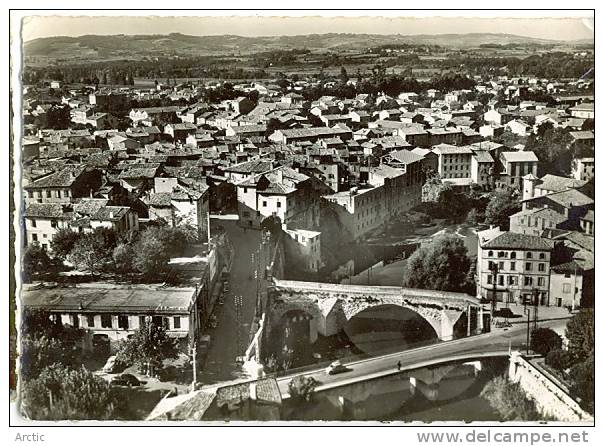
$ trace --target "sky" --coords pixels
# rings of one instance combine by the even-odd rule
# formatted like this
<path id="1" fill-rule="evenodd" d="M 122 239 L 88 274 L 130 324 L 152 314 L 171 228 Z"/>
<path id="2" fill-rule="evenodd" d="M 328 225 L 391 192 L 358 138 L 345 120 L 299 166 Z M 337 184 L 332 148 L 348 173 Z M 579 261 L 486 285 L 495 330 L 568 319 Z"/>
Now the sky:
<path id="1" fill-rule="evenodd" d="M 501 17 L 493 17 L 493 13 L 486 12 L 491 17 L 472 17 L 476 12 L 465 14 L 461 11 L 396 12 L 400 17 L 384 17 L 384 12 L 355 12 L 357 17 L 341 17 L 344 13 L 336 11 L 339 16 L 320 17 L 327 12 L 318 12 L 313 16 L 309 16 L 312 12 L 299 12 L 294 17 L 291 11 L 284 11 L 290 17 L 259 15 L 253 16 L 253 11 L 244 12 L 247 16 L 224 16 L 229 13 L 204 12 L 204 16 L 199 16 L 199 11 L 192 11 L 198 16 L 160 17 L 152 10 L 147 17 L 136 11 L 137 16 L 123 16 L 124 11 L 116 11 L 121 16 L 109 16 L 103 11 L 104 16 L 31 16 L 23 18 L 22 35 L 24 42 L 40 37 L 63 36 L 133 34 L 167 34 L 176 32 L 189 35 L 222 35 L 226 34 L 246 36 L 295 35 L 337 33 L 400 34 L 404 35 L 427 34 L 502 33 L 554 40 L 572 40 L 593 38 L 593 12 L 589 11 L 550 11 L 537 11 L 528 17 L 526 12 L 518 14 L 507 11 L 500 11 Z M 373 14 L 361 17 L 360 14 Z M 206 14 L 216 15 L 211 17 Z"/>

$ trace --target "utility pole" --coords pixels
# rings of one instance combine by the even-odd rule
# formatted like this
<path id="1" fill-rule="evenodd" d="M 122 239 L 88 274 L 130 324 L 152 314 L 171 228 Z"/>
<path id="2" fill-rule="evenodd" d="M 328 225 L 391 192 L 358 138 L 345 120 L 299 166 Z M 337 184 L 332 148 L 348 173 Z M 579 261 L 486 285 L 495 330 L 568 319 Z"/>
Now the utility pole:
<path id="1" fill-rule="evenodd" d="M 498 267 L 497 263 L 493 262 L 492 265 L 491 269 L 493 280 L 493 292 L 491 302 L 491 317 L 493 318 L 497 309 L 497 285 L 498 271 Z"/>
<path id="2" fill-rule="evenodd" d="M 236 358 L 238 357 L 241 350 L 241 313 L 241 309 L 243 302 L 242 296 L 238 295 L 234 296 L 234 300 L 236 315 Z"/>
<path id="3" fill-rule="evenodd" d="M 192 387 L 192 391 L 194 391 L 196 386 L 197 380 L 197 341 L 193 341 L 192 352 L 192 356 L 193 376 Z"/>
<path id="4" fill-rule="evenodd" d="M 536 288 L 534 288 L 533 293 L 533 330 L 537 329 L 538 315 L 539 295 L 539 290 Z"/>

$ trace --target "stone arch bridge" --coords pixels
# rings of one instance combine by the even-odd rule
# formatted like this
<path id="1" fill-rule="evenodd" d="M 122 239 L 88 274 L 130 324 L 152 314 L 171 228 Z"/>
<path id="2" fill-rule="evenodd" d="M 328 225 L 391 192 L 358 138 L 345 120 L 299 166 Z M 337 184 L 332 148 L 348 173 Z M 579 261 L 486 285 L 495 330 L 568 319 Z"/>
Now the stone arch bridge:
<path id="1" fill-rule="evenodd" d="M 367 308 L 385 305 L 394 305 L 408 309 L 418 314 L 431 325 L 440 340 L 449 340 L 454 337 L 454 325 L 464 317 L 469 321 L 466 325 L 467 335 L 483 331 L 483 312 L 479 299 L 463 293 L 458 293 L 387 286 L 366 286 L 294 281 L 272 279 L 267 291 L 266 323 L 265 336 L 277 335 L 275 330 L 288 317 L 304 317 L 309 320 L 310 330 L 310 341 L 314 342 L 319 334 L 326 336 L 337 334 L 351 318 Z"/>

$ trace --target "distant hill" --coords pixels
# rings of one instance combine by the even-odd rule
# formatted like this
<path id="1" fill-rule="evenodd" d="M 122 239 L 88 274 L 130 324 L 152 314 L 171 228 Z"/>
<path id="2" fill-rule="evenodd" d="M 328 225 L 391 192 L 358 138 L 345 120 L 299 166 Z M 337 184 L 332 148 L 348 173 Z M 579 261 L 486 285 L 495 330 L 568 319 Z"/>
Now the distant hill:
<path id="1" fill-rule="evenodd" d="M 483 44 L 553 45 L 567 46 L 575 44 L 589 44 L 589 39 L 575 42 L 546 40 L 507 34 L 475 33 L 469 34 L 405 35 L 350 34 L 319 34 L 288 36 L 245 37 L 233 35 L 211 36 L 193 36 L 173 33 L 166 35 L 112 35 L 108 36 L 90 35 L 75 37 L 55 37 L 41 38 L 29 41 L 24 44 L 24 55 L 62 59 L 79 59 L 96 60 L 122 58 L 134 59 L 166 55 L 192 56 L 230 54 L 247 54 L 265 51 L 304 48 L 315 51 L 364 49 L 381 45 L 398 44 L 434 45 L 455 48 L 467 48 L 478 47 Z"/>

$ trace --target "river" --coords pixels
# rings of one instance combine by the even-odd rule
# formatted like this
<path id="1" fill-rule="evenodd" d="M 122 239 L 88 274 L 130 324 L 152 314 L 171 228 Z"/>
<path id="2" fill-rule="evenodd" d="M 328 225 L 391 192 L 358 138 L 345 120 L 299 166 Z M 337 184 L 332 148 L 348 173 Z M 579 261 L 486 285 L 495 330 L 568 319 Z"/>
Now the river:
<path id="1" fill-rule="evenodd" d="M 422 369 L 403 373 L 367 382 L 318 393 L 310 402 L 302 405 L 294 405 L 288 399 L 283 408 L 283 418 L 289 420 L 362 421 L 402 421 L 407 422 L 420 421 L 425 423 L 440 421 L 501 421 L 500 416 L 480 394 L 487 382 L 495 376 L 504 374 L 507 369 L 507 359 L 481 359 L 478 367 L 474 364 L 450 364 L 428 370 Z"/>

